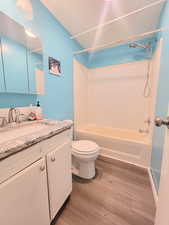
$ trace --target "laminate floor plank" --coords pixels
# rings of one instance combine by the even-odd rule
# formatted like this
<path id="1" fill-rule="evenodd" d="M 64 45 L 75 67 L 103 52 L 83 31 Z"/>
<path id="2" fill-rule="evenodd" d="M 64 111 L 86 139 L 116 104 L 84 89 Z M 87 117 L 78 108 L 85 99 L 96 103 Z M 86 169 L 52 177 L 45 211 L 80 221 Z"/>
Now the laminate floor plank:
<path id="1" fill-rule="evenodd" d="M 107 159 L 103 157 L 96 161 L 97 174 L 96 178 L 90 181 L 83 182 L 83 180 L 75 178 L 73 180 L 73 191 L 70 199 L 57 219 L 53 223 L 53 225 L 154 225 L 155 209 L 155 205 L 147 170 L 126 163 L 111 159 Z"/>

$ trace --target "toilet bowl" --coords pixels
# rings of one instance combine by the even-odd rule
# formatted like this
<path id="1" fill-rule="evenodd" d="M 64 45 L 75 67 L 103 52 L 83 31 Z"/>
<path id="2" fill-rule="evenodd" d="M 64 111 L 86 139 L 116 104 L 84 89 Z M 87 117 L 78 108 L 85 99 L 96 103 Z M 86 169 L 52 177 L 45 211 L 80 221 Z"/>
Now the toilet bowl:
<path id="1" fill-rule="evenodd" d="M 73 141 L 72 144 L 72 170 L 73 174 L 86 179 L 90 179 L 94 177 L 96 172 L 95 171 L 95 161 L 97 158 L 99 154 L 100 148 L 95 142 L 85 140 L 82 140 L 78 141 Z"/>

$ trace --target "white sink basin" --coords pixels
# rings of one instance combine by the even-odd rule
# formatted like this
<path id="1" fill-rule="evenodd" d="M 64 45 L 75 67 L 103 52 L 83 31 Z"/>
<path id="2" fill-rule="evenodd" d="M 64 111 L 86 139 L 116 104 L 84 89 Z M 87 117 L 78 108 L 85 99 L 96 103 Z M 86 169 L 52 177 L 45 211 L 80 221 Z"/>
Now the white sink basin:
<path id="1" fill-rule="evenodd" d="M 1 144 L 5 142 L 9 141 L 25 136 L 35 133 L 39 132 L 39 131 L 44 129 L 50 126 L 51 125 L 46 124 L 42 122 L 41 123 L 37 122 L 29 122 L 21 124 L 20 124 L 10 128 L 8 127 L 0 130 L 0 144 Z"/>

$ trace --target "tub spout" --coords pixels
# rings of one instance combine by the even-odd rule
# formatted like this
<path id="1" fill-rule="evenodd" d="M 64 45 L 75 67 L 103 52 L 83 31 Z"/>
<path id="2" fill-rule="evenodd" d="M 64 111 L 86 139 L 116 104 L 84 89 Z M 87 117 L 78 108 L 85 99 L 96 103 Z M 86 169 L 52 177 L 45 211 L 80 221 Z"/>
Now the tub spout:
<path id="1" fill-rule="evenodd" d="M 139 133 L 144 134 L 148 134 L 149 132 L 149 130 L 147 129 L 139 129 Z"/>

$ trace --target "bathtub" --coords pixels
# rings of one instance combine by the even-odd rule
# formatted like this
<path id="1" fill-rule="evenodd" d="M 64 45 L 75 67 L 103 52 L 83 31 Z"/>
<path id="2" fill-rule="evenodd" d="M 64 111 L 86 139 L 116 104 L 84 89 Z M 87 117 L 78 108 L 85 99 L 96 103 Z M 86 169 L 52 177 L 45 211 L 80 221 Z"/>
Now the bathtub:
<path id="1" fill-rule="evenodd" d="M 95 141 L 101 148 L 101 155 L 111 158 L 115 158 L 119 160 L 126 161 L 130 163 L 144 167 L 148 167 L 150 162 L 151 152 L 151 140 L 149 135 L 143 135 L 136 131 L 125 130 L 115 129 L 108 127 L 100 127 L 93 125 L 88 125 L 79 128 L 75 128 L 74 133 L 74 137 L 76 140 L 85 139 Z"/>

